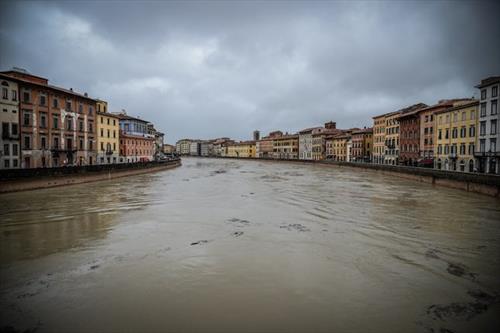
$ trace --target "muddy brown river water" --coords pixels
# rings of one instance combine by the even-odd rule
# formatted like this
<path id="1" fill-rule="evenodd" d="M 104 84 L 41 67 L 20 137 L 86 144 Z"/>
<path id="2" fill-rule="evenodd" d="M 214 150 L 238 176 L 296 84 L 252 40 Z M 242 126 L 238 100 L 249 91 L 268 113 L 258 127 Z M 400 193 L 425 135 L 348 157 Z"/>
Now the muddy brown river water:
<path id="1" fill-rule="evenodd" d="M 73 332 L 141 331 L 266 332 L 290 331 L 301 332 L 498 332 L 500 321 L 500 201 L 494 198 L 410 181 L 363 170 L 291 163 L 185 158 L 181 168 L 157 173 L 73 186 L 0 195 L 0 331 Z"/>

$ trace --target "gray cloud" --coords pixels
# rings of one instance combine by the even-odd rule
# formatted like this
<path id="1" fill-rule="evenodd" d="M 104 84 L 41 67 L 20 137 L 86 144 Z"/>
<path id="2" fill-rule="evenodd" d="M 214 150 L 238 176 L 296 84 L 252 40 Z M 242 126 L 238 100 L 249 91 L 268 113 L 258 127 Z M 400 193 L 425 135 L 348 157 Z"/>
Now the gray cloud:
<path id="1" fill-rule="evenodd" d="M 469 97 L 476 93 L 474 86 L 482 77 L 500 74 L 500 21 L 497 16 L 500 6 L 494 2 L 229 2 L 128 2 L 10 2 L 0 14 L 0 68 L 5 69 L 15 66 L 24 67 L 33 73 L 48 77 L 52 83 L 77 89 L 109 101 L 112 110 L 123 109 L 152 121 L 166 133 L 169 143 L 183 137 L 208 138 L 222 136 L 247 139 L 255 128 L 265 132 L 276 129 L 292 131 L 334 120 L 342 127 L 371 125 L 371 116 L 392 111 L 417 102 L 433 103 L 442 98 Z"/>

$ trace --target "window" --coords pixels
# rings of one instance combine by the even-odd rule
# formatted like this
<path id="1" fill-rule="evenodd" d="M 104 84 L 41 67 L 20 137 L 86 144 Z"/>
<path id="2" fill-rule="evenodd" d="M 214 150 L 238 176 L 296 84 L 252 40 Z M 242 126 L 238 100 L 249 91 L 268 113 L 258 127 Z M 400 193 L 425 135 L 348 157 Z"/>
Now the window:
<path id="1" fill-rule="evenodd" d="M 30 136 L 24 136 L 24 149 L 30 149 L 31 145 L 30 138 Z"/>
<path id="2" fill-rule="evenodd" d="M 475 112 L 473 109 L 470 113 L 470 120 L 474 120 L 475 118 Z"/>
<path id="3" fill-rule="evenodd" d="M 104 131 L 102 127 L 100 130 L 100 136 L 103 137 L 104 137 Z"/>
<path id="4" fill-rule="evenodd" d="M 46 102 L 46 96 L 44 95 L 40 95 L 39 98 L 39 102 L 41 106 L 45 106 Z"/>
<path id="5" fill-rule="evenodd" d="M 53 147 L 54 149 L 58 149 L 59 147 L 59 139 L 58 137 L 54 137 L 53 140 Z"/>
<path id="6" fill-rule="evenodd" d="M 93 124 L 94 123 L 90 122 L 88 124 L 88 132 L 93 132 Z"/>
<path id="7" fill-rule="evenodd" d="M 89 141 L 89 150 L 93 150 L 93 142 L 91 138 Z"/>
<path id="8" fill-rule="evenodd" d="M 58 100 L 59 99 L 55 98 L 53 100 L 53 106 L 54 108 L 58 108 Z"/>
<path id="9" fill-rule="evenodd" d="M 81 113 L 83 112 L 83 106 L 80 102 L 78 110 L 80 114 Z"/>
<path id="10" fill-rule="evenodd" d="M 30 101 L 30 93 L 28 91 L 24 91 L 23 94 L 23 102 L 25 103 L 29 103 Z"/>
<path id="11" fill-rule="evenodd" d="M 496 138 L 491 138 L 490 141 L 490 150 L 488 151 L 495 152 L 496 152 Z"/>
<path id="12" fill-rule="evenodd" d="M 30 126 L 31 120 L 31 115 L 29 111 L 23 111 L 23 125 L 26 126 Z"/>
<path id="13" fill-rule="evenodd" d="M 53 115 L 53 129 L 58 129 L 59 125 L 58 127 L 59 123 L 59 116 L 57 115 Z"/>
<path id="14" fill-rule="evenodd" d="M 466 147 L 464 143 L 463 142 L 460 146 L 460 153 L 461 155 L 465 155 L 466 151 Z"/>
<path id="15" fill-rule="evenodd" d="M 114 118 L 113 120 L 113 126 L 117 125 L 116 124 L 116 120 Z"/>
<path id="16" fill-rule="evenodd" d="M 483 153 L 485 152 L 485 144 L 486 140 L 484 139 L 480 139 L 480 145 L 479 149 L 480 147 L 480 152 Z"/>
<path id="17" fill-rule="evenodd" d="M 474 137 L 475 135 L 475 125 L 471 125 L 469 128 L 469 137 Z"/>
<path id="18" fill-rule="evenodd" d="M 440 128 L 438 131 L 438 140 L 441 140 L 442 138 L 442 131 Z"/>
<path id="19" fill-rule="evenodd" d="M 448 127 L 445 131 L 445 139 L 449 139 L 449 130 Z"/>
<path id="20" fill-rule="evenodd" d="M 456 127 L 452 129 L 452 138 L 457 138 L 458 136 L 458 130 Z"/>
<path id="21" fill-rule="evenodd" d="M 473 155 L 475 151 L 475 145 L 471 143 L 470 143 L 468 147 L 468 153 L 469 155 Z"/>
<path id="22" fill-rule="evenodd" d="M 11 123 L 11 133 L 13 136 L 17 136 L 18 134 L 18 124 L 16 123 Z"/>
<path id="23" fill-rule="evenodd" d="M 492 102 L 491 100 L 491 115 L 496 115 L 497 113 L 497 100 L 493 100 Z"/>
<path id="24" fill-rule="evenodd" d="M 18 166 L 18 160 L 17 159 L 13 159 L 13 167 L 17 168 Z"/>
<path id="25" fill-rule="evenodd" d="M 110 125 L 110 120 L 111 119 L 107 118 L 107 125 Z"/>
<path id="26" fill-rule="evenodd" d="M 117 131 L 113 130 L 113 138 L 116 138 L 116 132 Z"/>
<path id="27" fill-rule="evenodd" d="M 110 131 L 108 128 L 107 133 L 107 137 L 110 138 Z"/>
<path id="28" fill-rule="evenodd" d="M 485 117 L 486 115 L 486 103 L 481 103 L 480 108 L 480 115 L 481 117 Z"/>
<path id="29" fill-rule="evenodd" d="M 492 97 L 497 97 L 498 95 L 498 86 L 494 86 L 493 88 L 492 86 Z"/>
<path id="30" fill-rule="evenodd" d="M 2 125 L 2 138 L 6 139 L 7 138 L 9 137 L 9 123 L 5 122 L 3 122 Z"/>
<path id="31" fill-rule="evenodd" d="M 40 127 L 42 128 L 46 128 L 46 124 L 47 126 L 46 121 L 47 123 L 46 118 L 46 114 L 43 114 L 43 112 L 40 116 Z"/>
<path id="32" fill-rule="evenodd" d="M 444 147 L 444 153 L 445 155 L 449 154 L 449 147 L 450 146 L 446 145 Z"/>
<path id="33" fill-rule="evenodd" d="M 8 89 L 4 87 L 2 89 L 2 98 L 4 99 L 8 99 Z"/>
<path id="34" fill-rule="evenodd" d="M 40 140 L 41 144 L 39 145 L 41 145 L 41 149 L 46 149 L 46 137 L 41 137 L 41 142 Z"/>
<path id="35" fill-rule="evenodd" d="M 487 91 L 486 89 L 482 89 L 481 92 L 481 100 L 483 100 L 487 98 Z"/>
<path id="36" fill-rule="evenodd" d="M 458 114 L 456 111 L 453 115 L 453 122 L 457 122 L 458 120 Z"/>
<path id="37" fill-rule="evenodd" d="M 5 161 L 4 159 L 4 167 L 6 168 L 10 168 L 10 160 L 6 159 Z"/>
<path id="38" fill-rule="evenodd" d="M 486 134 L 486 121 L 482 121 L 481 123 L 480 121 L 480 135 L 483 136 Z"/>
<path id="39" fill-rule="evenodd" d="M 467 131 L 466 132 L 466 127 L 464 126 L 465 127 L 461 127 L 460 133 L 460 137 L 462 138 L 466 137 Z"/>
<path id="40" fill-rule="evenodd" d="M 104 119 L 101 115 L 100 120 L 101 120 L 101 124 L 103 124 Z"/>
<path id="41" fill-rule="evenodd" d="M 88 111 L 89 115 L 91 115 L 93 114 L 93 107 L 91 106 L 89 106 L 89 113 Z"/>
<path id="42" fill-rule="evenodd" d="M 442 154 L 442 145 L 438 145 L 438 154 Z"/>
<path id="43" fill-rule="evenodd" d="M 464 121 L 466 120 L 466 112 L 464 112 L 466 111 L 462 112 L 461 116 L 461 120 Z"/>
<path id="44" fill-rule="evenodd" d="M 67 130 L 72 130 L 72 119 L 70 118 L 68 118 L 66 122 L 66 126 Z"/>
<path id="45" fill-rule="evenodd" d="M 10 153 L 9 144 L 4 144 L 4 152 L 3 152 L 5 156 L 10 156 Z"/>
<path id="46" fill-rule="evenodd" d="M 496 119 L 491 121 L 490 132 L 491 135 L 496 135 L 497 133 L 497 121 Z"/>
<path id="47" fill-rule="evenodd" d="M 67 111 L 71 111 L 71 101 L 66 101 L 66 109 Z"/>
<path id="48" fill-rule="evenodd" d="M 79 131 L 82 132 L 83 132 L 84 128 L 83 129 L 84 125 L 83 127 L 83 121 L 80 120 L 79 123 Z"/>
<path id="49" fill-rule="evenodd" d="M 84 148 L 84 142 L 83 138 L 80 138 L 79 140 L 79 144 L 80 150 L 83 150 Z"/>
<path id="50" fill-rule="evenodd" d="M 72 140 L 71 138 L 66 138 L 66 149 L 72 150 L 73 147 Z"/>
<path id="51" fill-rule="evenodd" d="M 12 90 L 11 93 L 12 101 L 17 101 L 17 92 L 16 90 Z"/>

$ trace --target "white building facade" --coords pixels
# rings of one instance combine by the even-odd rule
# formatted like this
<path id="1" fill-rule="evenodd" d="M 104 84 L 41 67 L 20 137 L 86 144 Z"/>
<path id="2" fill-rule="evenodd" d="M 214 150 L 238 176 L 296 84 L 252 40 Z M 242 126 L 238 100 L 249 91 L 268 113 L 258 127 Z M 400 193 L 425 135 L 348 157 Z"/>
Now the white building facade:
<path id="1" fill-rule="evenodd" d="M 482 80 L 480 84 L 476 86 L 480 91 L 479 118 L 479 126 L 477 135 L 476 150 L 474 155 L 477 161 L 478 171 L 485 173 L 500 174 L 500 161 L 499 122 L 498 105 L 500 82 L 500 77 L 491 77 L 486 79 Z"/>

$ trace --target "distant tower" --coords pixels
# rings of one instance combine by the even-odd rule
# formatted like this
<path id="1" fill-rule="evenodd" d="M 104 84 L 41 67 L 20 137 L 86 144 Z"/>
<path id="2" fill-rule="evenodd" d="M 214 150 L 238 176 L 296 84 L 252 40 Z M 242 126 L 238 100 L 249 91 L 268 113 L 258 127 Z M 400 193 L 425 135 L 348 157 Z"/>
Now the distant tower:
<path id="1" fill-rule="evenodd" d="M 328 129 L 336 129 L 336 122 L 331 121 L 326 123 L 325 124 L 325 128 Z"/>
<path id="2" fill-rule="evenodd" d="M 260 132 L 257 130 L 256 129 L 253 133 L 253 140 L 256 141 L 260 140 Z"/>

